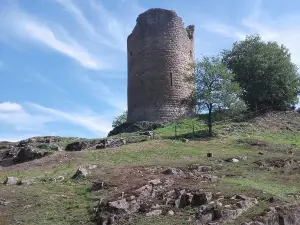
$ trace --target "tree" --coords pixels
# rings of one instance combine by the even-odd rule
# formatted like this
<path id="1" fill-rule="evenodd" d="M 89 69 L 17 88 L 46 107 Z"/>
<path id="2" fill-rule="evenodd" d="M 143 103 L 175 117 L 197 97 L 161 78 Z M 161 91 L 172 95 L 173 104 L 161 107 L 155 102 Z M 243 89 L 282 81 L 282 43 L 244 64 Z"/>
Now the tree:
<path id="1" fill-rule="evenodd" d="M 114 128 L 127 122 L 127 110 L 125 111 L 120 115 L 114 118 L 113 122 L 112 123 L 112 127 Z"/>
<path id="2" fill-rule="evenodd" d="M 225 50 L 223 53 L 223 61 L 231 71 L 235 74 L 235 79 L 240 85 L 243 91 L 241 97 L 247 105 L 250 110 L 255 111 L 266 109 L 282 110 L 294 105 L 298 102 L 297 94 L 299 93 L 299 75 L 297 71 L 297 66 L 291 62 L 291 55 L 286 47 L 282 45 L 280 46 L 275 42 L 264 42 L 257 34 L 252 36 L 247 36 L 245 40 L 238 42 L 234 42 L 232 50 Z"/>
<path id="3" fill-rule="evenodd" d="M 199 110 L 203 110 L 203 109 L 208 111 L 208 122 L 209 136 L 212 136 L 212 114 L 215 110 L 224 109 L 230 109 L 241 103 L 240 98 L 239 100 L 240 88 L 237 82 L 233 82 L 234 76 L 232 73 L 230 73 L 225 64 L 223 64 L 219 56 L 215 57 L 203 57 L 203 59 L 195 63 L 195 103 Z"/>

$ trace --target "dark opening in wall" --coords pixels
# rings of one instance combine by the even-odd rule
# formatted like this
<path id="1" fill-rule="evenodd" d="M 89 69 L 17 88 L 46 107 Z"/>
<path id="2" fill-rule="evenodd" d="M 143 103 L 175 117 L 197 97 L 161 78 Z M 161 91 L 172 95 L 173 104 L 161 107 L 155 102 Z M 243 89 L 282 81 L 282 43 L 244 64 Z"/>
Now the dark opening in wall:
<path id="1" fill-rule="evenodd" d="M 132 56 L 132 51 L 130 51 L 130 56 Z"/>
<path id="2" fill-rule="evenodd" d="M 190 57 L 192 57 L 192 51 L 190 49 Z"/>
<path id="3" fill-rule="evenodd" d="M 172 80 L 173 76 L 172 78 L 172 73 L 170 73 L 170 85 L 173 86 L 173 78 Z"/>

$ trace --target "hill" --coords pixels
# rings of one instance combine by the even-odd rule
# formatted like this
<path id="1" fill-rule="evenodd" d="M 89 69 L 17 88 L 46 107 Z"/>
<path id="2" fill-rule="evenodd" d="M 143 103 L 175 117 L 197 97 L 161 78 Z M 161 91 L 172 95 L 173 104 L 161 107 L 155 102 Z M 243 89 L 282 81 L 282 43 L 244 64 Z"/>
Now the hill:
<path id="1" fill-rule="evenodd" d="M 172 124 L 154 130 L 155 135 L 151 132 L 138 132 L 113 136 L 106 139 L 90 139 L 53 137 L 36 137 L 16 143 L 0 142 L 1 161 L 0 178 L 5 184 L 0 185 L 0 224 L 62 224 L 134 224 L 138 225 L 159 224 L 163 225 L 200 224 L 272 224 L 276 225 L 299 224 L 300 176 L 300 114 L 293 111 L 288 112 L 270 113 L 257 117 L 246 122 L 216 122 L 214 128 L 215 138 L 205 138 L 206 128 L 205 124 L 196 118 L 179 121 L 176 126 Z"/>

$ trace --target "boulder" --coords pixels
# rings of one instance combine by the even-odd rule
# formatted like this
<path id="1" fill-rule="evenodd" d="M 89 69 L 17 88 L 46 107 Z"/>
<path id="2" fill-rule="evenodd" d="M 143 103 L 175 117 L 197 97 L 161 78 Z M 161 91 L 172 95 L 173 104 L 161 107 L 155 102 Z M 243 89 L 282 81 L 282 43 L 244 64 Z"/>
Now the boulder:
<path id="1" fill-rule="evenodd" d="M 206 193 L 199 193 L 193 194 L 192 200 L 191 201 L 191 205 L 194 207 L 203 205 L 208 203 L 212 198 L 212 193 L 208 192 Z"/>
<path id="2" fill-rule="evenodd" d="M 151 211 L 147 213 L 146 212 L 146 216 L 158 216 L 162 214 L 162 210 L 155 210 Z"/>
<path id="3" fill-rule="evenodd" d="M 130 123 L 125 123 L 120 125 L 116 127 L 111 131 L 109 132 L 108 137 L 122 133 L 131 133 L 141 131 L 150 131 L 154 130 L 163 126 L 162 124 L 158 123 L 151 122 L 147 121 L 138 121 L 140 122 Z"/>
<path id="4" fill-rule="evenodd" d="M 76 172 L 73 176 L 72 179 L 84 178 L 88 176 L 87 175 L 89 174 L 89 172 L 86 168 L 80 167 L 79 167 Z"/>
<path id="5" fill-rule="evenodd" d="M 8 185 L 19 185 L 20 184 L 20 180 L 18 178 L 12 177 L 7 177 L 3 183 L 3 184 Z"/>
<path id="6" fill-rule="evenodd" d="M 166 175 L 184 175 L 184 172 L 182 170 L 175 168 L 169 168 L 164 171 L 162 173 Z"/>
<path id="7" fill-rule="evenodd" d="M 69 144 L 68 144 L 65 149 L 65 151 L 80 151 L 84 150 L 88 148 L 88 144 L 85 142 L 74 142 Z"/>
<path id="8" fill-rule="evenodd" d="M 16 156 L 13 159 L 13 163 L 16 164 L 25 162 L 41 158 L 51 154 L 53 153 L 47 152 L 40 152 L 36 150 L 36 149 L 31 146 L 27 145 L 28 146 L 21 147 L 18 152 Z"/>

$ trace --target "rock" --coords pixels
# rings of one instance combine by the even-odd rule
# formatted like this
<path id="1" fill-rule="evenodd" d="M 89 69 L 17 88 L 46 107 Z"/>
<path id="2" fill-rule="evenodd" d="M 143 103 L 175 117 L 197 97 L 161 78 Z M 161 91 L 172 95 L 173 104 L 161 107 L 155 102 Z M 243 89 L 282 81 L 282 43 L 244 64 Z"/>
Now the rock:
<path id="1" fill-rule="evenodd" d="M 184 174 L 182 170 L 174 168 L 169 168 L 164 171 L 162 173 L 166 175 L 183 175 Z"/>
<path id="2" fill-rule="evenodd" d="M 60 146 L 58 146 L 57 150 L 60 151 L 64 151 L 64 147 Z"/>
<path id="3" fill-rule="evenodd" d="M 156 134 L 152 131 L 144 131 L 146 132 L 141 132 L 140 135 L 145 135 L 150 137 L 154 137 L 155 135 Z"/>
<path id="4" fill-rule="evenodd" d="M 51 154 L 50 152 L 40 152 L 38 151 L 34 148 L 30 146 L 25 146 L 20 148 L 17 154 L 13 159 L 13 163 L 17 164 L 41 158 Z"/>
<path id="5" fill-rule="evenodd" d="M 86 167 L 90 170 L 96 169 L 97 167 L 97 165 L 89 165 Z"/>
<path id="6" fill-rule="evenodd" d="M 123 145 L 126 145 L 127 143 L 125 139 L 108 139 L 106 142 L 106 146 L 104 147 L 109 148 L 114 148 L 119 147 Z"/>
<path id="7" fill-rule="evenodd" d="M 168 215 L 174 216 L 173 215 L 175 214 L 174 211 L 170 210 L 168 211 Z"/>
<path id="8" fill-rule="evenodd" d="M 91 189 L 93 190 L 91 191 L 97 191 L 102 189 L 106 186 L 104 182 L 94 182 Z"/>
<path id="9" fill-rule="evenodd" d="M 162 210 L 155 210 L 151 211 L 147 213 L 146 212 L 146 216 L 158 216 L 162 214 Z"/>
<path id="10" fill-rule="evenodd" d="M 246 156 L 242 156 L 238 157 L 238 160 L 247 160 L 249 158 Z"/>
<path id="11" fill-rule="evenodd" d="M 140 196 L 138 197 L 140 201 L 141 200 L 148 198 L 153 196 L 151 195 L 155 192 L 153 192 L 153 188 L 152 185 L 145 185 L 140 188 L 136 190 L 136 193 Z"/>
<path id="12" fill-rule="evenodd" d="M 22 180 L 20 183 L 20 185 L 29 185 L 33 184 L 33 181 L 29 180 Z"/>
<path id="13" fill-rule="evenodd" d="M 260 151 L 258 154 L 263 155 L 264 155 L 264 153 Z"/>
<path id="14" fill-rule="evenodd" d="M 2 198 L 0 198 L 0 205 L 1 205 L 5 206 L 9 204 L 9 202 Z"/>
<path id="15" fill-rule="evenodd" d="M 237 199 L 242 200 L 248 200 L 248 197 L 244 195 L 237 195 L 233 198 Z"/>
<path id="16" fill-rule="evenodd" d="M 111 210 L 115 212 L 122 213 L 126 213 L 128 210 L 129 209 L 129 205 L 127 201 L 123 197 L 123 199 L 115 201 L 109 202 L 108 205 Z"/>
<path id="17" fill-rule="evenodd" d="M 95 149 L 105 149 L 105 144 L 101 143 L 99 145 L 98 143 L 95 147 Z"/>
<path id="18" fill-rule="evenodd" d="M 235 158 L 230 158 L 225 161 L 229 162 L 233 162 L 234 163 L 239 162 L 239 159 Z"/>
<path id="19" fill-rule="evenodd" d="M 204 193 L 194 194 L 191 201 L 191 205 L 194 207 L 203 205 L 208 203 L 212 198 L 212 193 L 210 192 L 206 192 L 208 193 Z"/>
<path id="20" fill-rule="evenodd" d="M 4 180 L 3 184 L 8 185 L 16 185 L 20 184 L 20 180 L 18 178 L 12 177 L 7 177 L 5 181 Z"/>
<path id="21" fill-rule="evenodd" d="M 162 183 L 160 179 L 155 179 L 147 182 L 155 186 L 161 184 Z"/>
<path id="22" fill-rule="evenodd" d="M 64 177 L 62 176 L 60 176 L 56 178 L 57 183 L 58 182 L 60 182 L 64 181 Z"/>
<path id="23" fill-rule="evenodd" d="M 83 178 L 87 177 L 87 176 L 89 173 L 90 172 L 86 169 L 82 167 L 79 167 L 76 172 L 73 176 L 72 179 Z"/>
<path id="24" fill-rule="evenodd" d="M 182 142 L 187 143 L 185 142 L 189 142 L 189 140 L 184 138 L 183 137 Z"/>
<path id="25" fill-rule="evenodd" d="M 65 149 L 65 151 L 81 151 L 86 149 L 87 147 L 88 149 L 88 144 L 85 142 L 75 142 L 68 144 Z"/>
<path id="26" fill-rule="evenodd" d="M 210 151 L 208 154 L 207 152 L 207 157 L 213 157 L 213 155 Z"/>
<path id="27" fill-rule="evenodd" d="M 189 205 L 191 204 L 191 200 L 192 196 L 190 193 L 186 193 L 186 191 L 185 190 L 181 190 L 175 189 L 176 198 L 175 202 L 175 206 L 178 208 L 184 208 Z"/>

